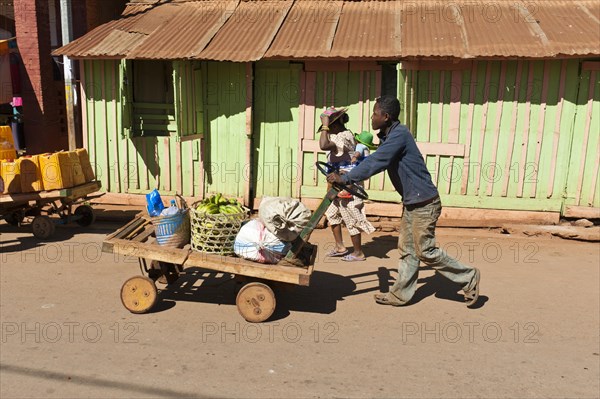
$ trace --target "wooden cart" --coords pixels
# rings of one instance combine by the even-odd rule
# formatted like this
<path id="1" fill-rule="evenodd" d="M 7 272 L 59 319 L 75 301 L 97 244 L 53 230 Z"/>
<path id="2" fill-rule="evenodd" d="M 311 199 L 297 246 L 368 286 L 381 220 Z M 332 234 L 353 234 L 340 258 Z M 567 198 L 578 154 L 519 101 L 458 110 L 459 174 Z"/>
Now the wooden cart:
<path id="1" fill-rule="evenodd" d="M 239 313 L 249 322 L 261 322 L 266 320 L 274 313 L 276 302 L 275 295 L 270 285 L 276 282 L 297 285 L 308 286 L 313 269 L 316 256 L 316 246 L 304 244 L 298 257 L 303 264 L 300 268 L 285 260 L 276 265 L 261 264 L 236 257 L 205 253 L 191 250 L 189 244 L 182 248 L 172 248 L 158 245 L 154 236 L 154 227 L 145 213 L 139 213 L 136 218 L 106 238 L 103 244 L 102 251 L 127 256 L 138 257 L 144 275 L 131 277 L 121 287 L 121 299 L 125 308 L 134 313 L 146 313 L 155 305 L 158 299 L 157 281 L 168 284 L 175 282 L 186 268 L 195 267 L 246 277 L 244 285 L 237 294 L 236 303 Z"/>
<path id="2" fill-rule="evenodd" d="M 95 218 L 92 207 L 84 203 L 89 194 L 98 191 L 101 187 L 100 182 L 94 181 L 70 188 L 30 193 L 10 194 L 0 194 L 0 220 L 5 219 L 10 225 L 20 226 L 30 219 L 34 236 L 40 239 L 48 239 L 54 234 L 56 224 L 63 224 L 75 222 L 81 226 L 89 226 L 94 222 Z M 58 214 L 58 218 L 50 217 Z"/>
<path id="3" fill-rule="evenodd" d="M 172 248 L 158 245 L 154 237 L 154 227 L 144 212 L 138 214 L 134 220 L 107 237 L 103 244 L 103 252 L 138 257 L 142 271 L 146 276 L 136 276 L 126 280 L 121 289 L 121 299 L 124 306 L 133 313 L 146 313 L 156 304 L 158 297 L 156 281 L 171 283 L 177 280 L 181 272 L 189 267 L 198 267 L 224 273 L 230 273 L 238 277 L 243 277 L 245 284 L 237 294 L 236 303 L 239 313 L 249 322 L 261 322 L 266 320 L 274 313 L 276 302 L 275 294 L 270 286 L 274 283 L 285 283 L 295 285 L 308 286 L 313 272 L 317 251 L 317 247 L 307 242 L 312 232 L 339 191 L 344 189 L 361 198 L 368 199 L 367 194 L 360 185 L 342 186 L 333 184 L 301 233 L 294 241 L 286 257 L 276 265 L 266 265 L 231 256 L 215 255 L 203 252 L 192 251 L 188 245 L 182 249 Z M 316 167 L 325 175 L 334 169 L 332 165 L 317 161 Z"/>

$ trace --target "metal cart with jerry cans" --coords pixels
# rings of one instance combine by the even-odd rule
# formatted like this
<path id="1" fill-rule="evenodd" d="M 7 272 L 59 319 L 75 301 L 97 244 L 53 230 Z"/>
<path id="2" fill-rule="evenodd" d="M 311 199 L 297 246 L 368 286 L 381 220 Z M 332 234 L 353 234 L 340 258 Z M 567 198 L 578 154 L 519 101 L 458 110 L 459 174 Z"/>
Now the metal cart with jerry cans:
<path id="1" fill-rule="evenodd" d="M 168 285 L 174 283 L 187 268 L 195 267 L 233 275 L 243 284 L 236 297 L 236 306 L 242 317 L 249 322 L 264 322 L 275 312 L 276 300 L 272 285 L 280 283 L 304 286 L 309 285 L 317 253 L 317 247 L 308 242 L 312 232 L 339 191 L 344 189 L 361 198 L 368 199 L 367 194 L 360 185 L 342 186 L 334 184 L 312 215 L 308 224 L 293 242 L 288 253 L 279 263 L 272 265 L 257 263 L 237 257 L 214 254 L 192 250 L 189 244 L 180 249 L 159 245 L 156 239 L 155 226 L 145 212 L 138 214 L 132 221 L 108 236 L 104 241 L 102 251 L 137 258 L 143 275 L 131 277 L 123 285 L 120 293 L 123 306 L 133 313 L 145 313 L 151 310 L 159 299 L 159 291 L 156 285 L 157 281 Z M 319 161 L 316 166 L 325 175 L 334 170 L 332 166 Z"/>
<path id="2" fill-rule="evenodd" d="M 4 219 L 9 224 L 15 226 L 21 226 L 30 221 L 34 237 L 41 239 L 48 239 L 55 233 L 55 224 L 65 224 L 74 222 L 83 227 L 91 225 L 95 219 L 92 207 L 86 203 L 88 195 L 101 189 L 101 182 L 93 181 L 74 187 L 54 190 L 29 193 L 5 194 L 0 194 L 0 220 Z"/>

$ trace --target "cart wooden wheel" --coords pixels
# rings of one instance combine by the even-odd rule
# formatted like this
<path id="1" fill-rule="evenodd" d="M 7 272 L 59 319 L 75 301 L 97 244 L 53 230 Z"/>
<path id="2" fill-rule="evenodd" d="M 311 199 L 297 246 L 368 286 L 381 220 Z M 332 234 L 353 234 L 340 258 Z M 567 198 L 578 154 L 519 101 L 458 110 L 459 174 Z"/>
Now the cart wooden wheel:
<path id="1" fill-rule="evenodd" d="M 55 231 L 55 226 L 51 219 L 47 216 L 36 216 L 32 223 L 32 228 L 33 234 L 36 238 L 41 239 L 47 239 L 53 235 Z"/>
<path id="2" fill-rule="evenodd" d="M 148 312 L 157 302 L 158 294 L 154 281 L 144 276 L 134 276 L 126 281 L 121 288 L 121 300 L 124 307 L 133 313 L 140 314 Z"/>
<path id="3" fill-rule="evenodd" d="M 79 205 L 75 210 L 74 215 L 81 217 L 76 220 L 76 223 L 83 227 L 89 226 L 95 221 L 95 217 L 94 212 L 92 207 L 88 205 Z"/>
<path id="4" fill-rule="evenodd" d="M 276 306 L 276 302 L 274 293 L 270 287 L 263 283 L 254 282 L 245 285 L 238 293 L 236 299 L 236 304 L 239 312 L 243 318 L 249 322 L 254 322 L 254 323 L 266 321 L 273 313 Z"/>

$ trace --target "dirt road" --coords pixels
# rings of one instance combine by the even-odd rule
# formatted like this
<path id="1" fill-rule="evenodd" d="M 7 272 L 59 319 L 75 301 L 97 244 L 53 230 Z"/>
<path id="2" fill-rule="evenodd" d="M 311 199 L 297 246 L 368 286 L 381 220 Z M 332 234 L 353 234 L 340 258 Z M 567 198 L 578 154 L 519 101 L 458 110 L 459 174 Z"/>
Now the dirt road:
<path id="1" fill-rule="evenodd" d="M 374 304 L 372 294 L 387 290 L 397 274 L 396 233 L 379 233 L 365 239 L 366 262 L 349 263 L 322 257 L 332 245 L 330 231 L 316 230 L 311 240 L 319 245 L 320 254 L 311 285 L 278 293 L 278 309 L 271 322 L 248 325 L 239 315 L 234 304 L 234 283 L 226 276 L 193 269 L 161 294 L 162 301 L 154 313 L 133 316 L 120 304 L 119 289 L 126 278 L 140 273 L 136 261 L 99 252 L 104 235 L 115 230 L 119 225 L 98 223 L 83 233 L 77 228 L 58 227 L 55 241 L 41 244 L 29 233 L 0 223 L 0 311 L 1 331 L 0 362 L 0 397 L 5 398 L 72 398 L 229 397 L 474 398 L 598 398 L 600 394 L 599 318 L 600 310 L 600 245 L 556 238 L 503 235 L 495 231 L 468 229 L 439 229 L 439 244 L 453 255 L 482 269 L 482 306 L 467 310 L 457 287 L 423 267 L 413 305 L 395 308 Z"/>

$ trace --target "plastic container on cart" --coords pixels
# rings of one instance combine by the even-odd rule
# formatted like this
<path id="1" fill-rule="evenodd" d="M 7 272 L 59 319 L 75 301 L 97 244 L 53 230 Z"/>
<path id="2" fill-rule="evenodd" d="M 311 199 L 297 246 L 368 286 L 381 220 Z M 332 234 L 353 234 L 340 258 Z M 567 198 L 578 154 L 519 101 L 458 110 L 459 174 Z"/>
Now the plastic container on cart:
<path id="1" fill-rule="evenodd" d="M 72 169 L 70 168 L 71 158 L 68 152 L 58 152 L 56 153 L 48 153 L 40 155 L 39 158 L 40 170 L 42 175 L 44 190 L 49 190 L 69 188 L 74 186 Z"/>
<path id="2" fill-rule="evenodd" d="M 95 173 L 90 161 L 89 155 L 86 149 L 83 148 L 75 150 L 79 158 L 80 163 L 86 182 L 89 182 L 95 180 Z"/>
<path id="3" fill-rule="evenodd" d="M 32 156 L 25 156 L 18 159 L 21 187 L 21 192 L 26 193 L 42 191 L 44 190 L 43 182 L 39 162 L 39 155 L 34 155 Z"/>
<path id="4" fill-rule="evenodd" d="M 17 159 L 17 153 L 14 147 L 10 131 L 10 127 L 6 126 L 0 126 L 0 160 L 5 159 Z"/>
<path id="5" fill-rule="evenodd" d="M 160 215 L 161 216 L 171 216 L 176 215 L 180 211 L 176 204 L 176 200 L 172 199 L 168 208 L 163 209 Z"/>
<path id="6" fill-rule="evenodd" d="M 86 183 L 85 176 L 81 165 L 79 156 L 76 151 L 69 151 L 69 162 L 72 173 L 73 179 L 73 184 L 76 186 Z"/>
<path id="7" fill-rule="evenodd" d="M 17 158 L 17 154 L 15 149 L 14 148 L 8 149 L 2 149 L 0 146 L 0 160 L 12 160 Z"/>
<path id="8" fill-rule="evenodd" d="M 14 160 L 3 160 L 0 165 L 0 175 L 4 183 L 4 194 L 17 194 L 21 192 L 20 175 L 18 162 Z"/>
<path id="9" fill-rule="evenodd" d="M 190 242 L 190 217 L 189 210 L 184 200 L 180 196 L 181 206 L 179 209 L 175 204 L 175 209 L 174 214 L 168 215 L 162 215 L 152 218 L 151 221 L 155 228 L 155 233 L 156 239 L 159 245 L 177 248 L 181 248 Z M 176 200 L 172 200 L 172 205 Z M 173 208 L 173 204 L 172 206 L 166 209 Z"/>
<path id="10" fill-rule="evenodd" d="M 14 141 L 12 135 L 12 131 L 10 126 L 0 126 L 0 142 L 5 141 L 9 142 L 12 146 L 14 149 Z"/>

